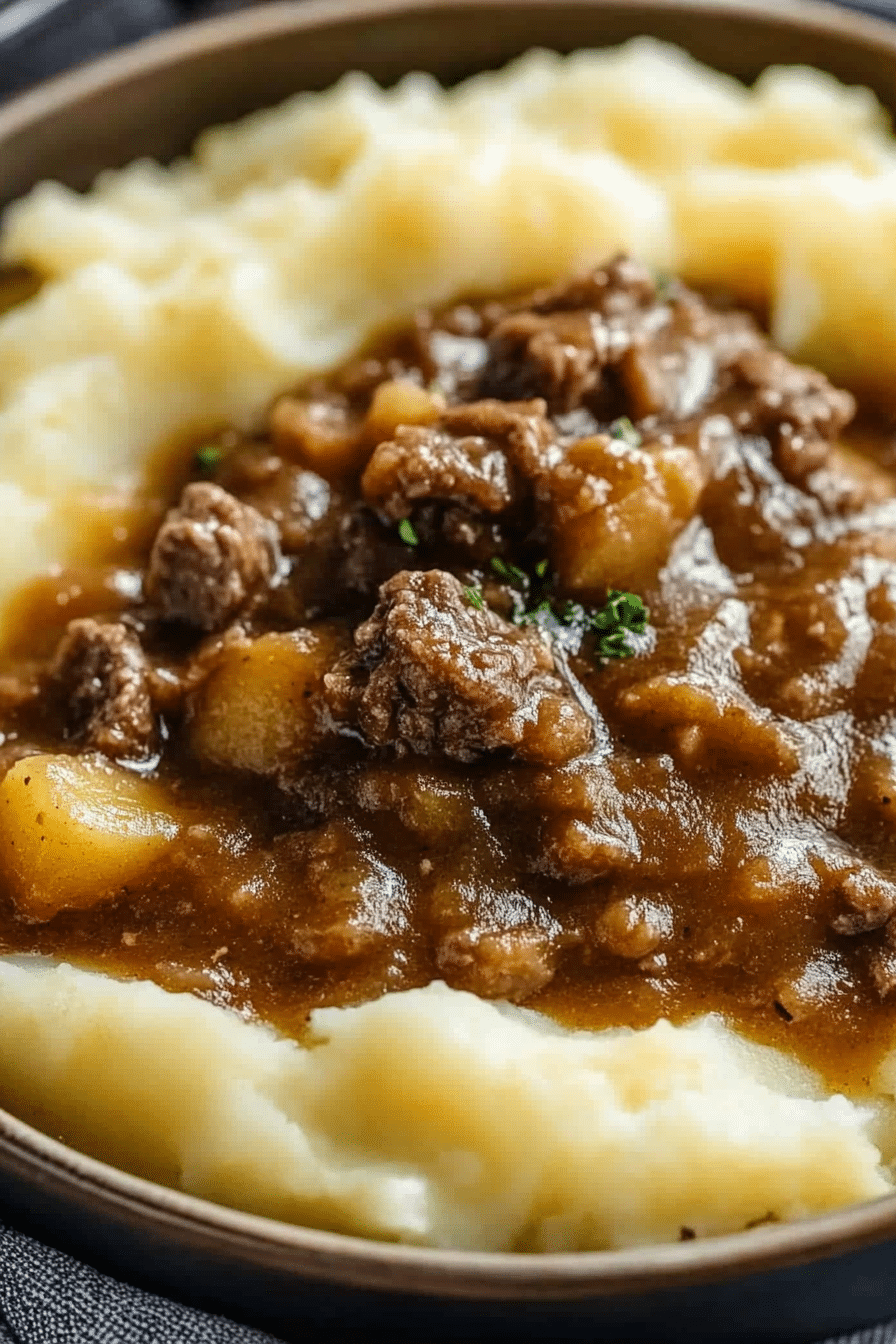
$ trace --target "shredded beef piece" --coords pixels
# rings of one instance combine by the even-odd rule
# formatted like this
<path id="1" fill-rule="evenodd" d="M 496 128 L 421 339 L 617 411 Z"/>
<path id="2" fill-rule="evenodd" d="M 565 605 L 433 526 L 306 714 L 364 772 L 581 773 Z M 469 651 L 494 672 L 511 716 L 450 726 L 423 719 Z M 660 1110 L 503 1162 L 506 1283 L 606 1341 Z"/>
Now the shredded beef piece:
<path id="1" fill-rule="evenodd" d="M 565 414 L 587 403 L 600 389 L 604 367 L 617 362 L 631 344 L 641 310 L 656 303 L 655 285 L 646 268 L 622 256 L 559 287 L 536 291 L 523 310 L 510 313 L 496 324 L 490 335 L 488 360 L 480 379 L 480 395 L 514 399 L 544 396 L 554 413 Z"/>
<path id="2" fill-rule="evenodd" d="M 152 753 L 156 738 L 156 725 L 150 696 L 147 661 L 138 640 L 120 623 L 101 624 L 91 617 L 71 621 L 54 657 L 53 673 L 66 694 L 71 730 L 86 745 L 111 757 L 137 759 Z"/>
<path id="3" fill-rule="evenodd" d="M 799 483 L 827 462 L 832 442 L 855 413 L 855 401 L 848 392 L 833 387 L 826 377 L 814 369 L 794 364 L 780 353 L 757 341 L 755 346 L 742 352 L 731 369 L 737 380 L 756 392 L 750 407 L 750 422 L 739 422 L 740 429 L 750 429 L 770 438 L 776 463 L 786 479 Z"/>
<path id="4" fill-rule="evenodd" d="M 609 338 L 606 329 L 593 314 L 585 312 L 564 312 L 546 315 L 529 311 L 510 315 L 496 327 L 491 339 L 489 363 L 482 379 L 481 390 L 485 396 L 499 396 L 513 400 L 544 396 L 556 412 L 563 413 L 575 409 L 597 390 L 609 353 Z"/>
<path id="5" fill-rule="evenodd" d="M 472 761 L 485 752 L 507 747 L 524 760 L 558 763 L 582 754 L 591 742 L 592 723 L 557 672 L 551 650 L 534 631 L 517 629 L 489 610 L 479 610 L 470 604 L 459 581 L 448 573 L 434 570 L 398 573 L 380 588 L 380 601 L 372 616 L 355 631 L 356 652 L 324 678 L 328 703 L 336 719 L 354 722 L 372 744 L 425 755 L 437 751 L 459 761 Z"/>
<path id="6" fill-rule="evenodd" d="M 541 400 L 518 403 L 484 400 L 451 408 L 432 426 L 400 426 L 393 439 L 377 446 L 361 481 L 365 499 L 395 521 L 408 515 L 415 501 L 434 500 L 457 503 L 494 515 L 510 509 L 521 497 L 524 487 L 522 478 L 533 476 L 549 462 L 555 439 L 545 415 L 545 403 Z"/>
<path id="7" fill-rule="evenodd" d="M 151 552 L 145 583 L 146 597 L 166 619 L 176 620 L 206 631 L 220 630 L 245 611 L 264 588 L 272 584 L 279 571 L 279 545 L 275 527 L 254 508 L 239 501 L 215 484 L 198 482 L 185 487 L 178 507 L 170 511 L 157 536 Z"/>

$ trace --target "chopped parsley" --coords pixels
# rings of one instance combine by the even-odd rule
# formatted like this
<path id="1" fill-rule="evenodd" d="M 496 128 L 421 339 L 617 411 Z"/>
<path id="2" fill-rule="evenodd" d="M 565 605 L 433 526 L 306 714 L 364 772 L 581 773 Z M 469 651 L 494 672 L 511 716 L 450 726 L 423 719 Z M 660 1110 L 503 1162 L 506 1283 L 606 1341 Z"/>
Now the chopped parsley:
<path id="1" fill-rule="evenodd" d="M 398 529 L 399 536 L 404 543 L 409 546 L 414 547 L 419 544 L 419 537 L 409 518 L 403 518 L 399 524 Z"/>
<path id="2" fill-rule="evenodd" d="M 549 599 L 543 599 L 538 605 L 528 612 L 524 612 L 516 618 L 516 623 L 521 625 L 532 624 L 541 624 L 556 620 L 556 615 Z"/>
<path id="3" fill-rule="evenodd" d="M 590 611 L 576 601 L 568 600 L 560 607 L 556 607 L 550 598 L 543 598 L 532 610 L 524 612 L 516 618 L 517 624 L 535 624 L 557 637 L 562 629 L 577 633 L 581 637 L 592 632 L 596 636 L 595 655 L 602 659 L 623 659 L 632 656 L 636 651 L 628 637 L 630 633 L 644 634 L 649 617 L 649 610 L 636 594 L 610 589 L 604 606 L 596 611 Z"/>
<path id="4" fill-rule="evenodd" d="M 622 441 L 635 448 L 640 447 L 643 438 L 628 416 L 622 416 L 612 422 L 609 431 L 611 438 Z"/>
<path id="5" fill-rule="evenodd" d="M 529 576 L 517 566 L 509 563 L 499 556 L 492 556 L 490 562 L 491 568 L 501 577 L 515 584 L 529 585 Z"/>
<path id="6" fill-rule="evenodd" d="M 677 282 L 675 277 L 666 272 L 657 270 L 654 274 L 655 294 L 658 302 L 667 302 L 675 296 L 677 291 Z"/>
<path id="7" fill-rule="evenodd" d="M 640 597 L 633 593 L 610 588 L 602 608 L 590 609 L 571 599 L 561 603 L 554 593 L 554 580 L 548 558 L 540 560 L 529 573 L 496 554 L 489 559 L 489 567 L 493 573 L 515 587 L 513 623 L 521 626 L 536 625 L 547 635 L 569 649 L 575 648 L 585 636 L 594 636 L 594 656 L 601 660 L 626 659 L 638 651 L 629 636 L 644 634 L 649 618 L 649 611 Z M 466 587 L 463 592 L 471 605 L 480 610 L 484 609 L 484 594 L 480 588 Z"/>
<path id="8" fill-rule="evenodd" d="M 649 617 L 649 612 L 641 598 L 632 593 L 611 589 L 603 607 L 589 617 L 589 624 L 597 635 L 597 654 L 603 658 L 628 658 L 635 652 L 627 638 L 628 633 L 644 634 Z"/>
<path id="9" fill-rule="evenodd" d="M 201 446 L 195 451 L 194 458 L 195 470 L 207 473 L 213 472 L 220 463 L 224 452 L 220 445 L 207 444 Z"/>

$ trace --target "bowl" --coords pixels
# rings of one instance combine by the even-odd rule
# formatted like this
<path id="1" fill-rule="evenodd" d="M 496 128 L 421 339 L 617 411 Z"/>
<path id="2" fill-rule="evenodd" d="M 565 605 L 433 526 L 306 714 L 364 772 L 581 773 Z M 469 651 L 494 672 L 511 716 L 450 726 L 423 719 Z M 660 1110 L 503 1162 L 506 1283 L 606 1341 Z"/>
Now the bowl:
<path id="1" fill-rule="evenodd" d="M 0 1183 L 3 1211 L 28 1231 L 136 1283 L 270 1329 L 286 1339 L 305 1339 L 315 1327 L 343 1339 L 500 1340 L 716 1341 L 799 1344 L 896 1315 L 896 1195 L 819 1218 L 702 1241 L 622 1251 L 544 1256 L 436 1251 L 374 1242 L 292 1226 L 233 1211 L 130 1176 L 77 1153 L 0 1111 Z M 153 39 L 40 87 L 0 110 L 0 200 L 10 201 L 45 176 L 84 188 L 98 171 L 147 154 L 167 159 L 184 150 L 200 129 L 275 102 L 300 89 L 324 89 L 348 69 L 360 67 L 387 85 L 410 69 L 427 69 L 446 82 L 502 64 L 534 45 L 563 50 L 613 44 L 646 33 L 681 44 L 704 62 L 749 81 L 770 63 L 811 63 L 850 83 L 868 84 L 892 110 L 896 105 L 896 28 L 819 4 L 754 0 L 306 0 L 251 10 Z"/>

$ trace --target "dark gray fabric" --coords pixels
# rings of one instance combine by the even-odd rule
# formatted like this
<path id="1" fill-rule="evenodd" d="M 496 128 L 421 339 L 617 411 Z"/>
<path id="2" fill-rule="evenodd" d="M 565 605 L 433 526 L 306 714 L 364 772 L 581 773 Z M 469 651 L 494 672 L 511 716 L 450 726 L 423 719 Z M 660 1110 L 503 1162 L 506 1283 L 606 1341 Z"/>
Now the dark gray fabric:
<path id="1" fill-rule="evenodd" d="M 272 1336 L 182 1306 L 101 1275 L 95 1270 L 0 1223 L 0 1344 L 105 1344 L 276 1344 Z"/>
<path id="2" fill-rule="evenodd" d="M 0 1344 L 278 1344 L 270 1335 L 175 1303 L 104 1275 L 0 1222 Z M 0 46 L 0 99 L 47 76 L 146 35 L 196 16 L 238 8 L 240 0 L 60 0 L 53 10 L 26 23 Z M 824 1344 L 896 1344 L 895 1323 Z M 841 0 L 847 7 L 896 18 L 896 0 Z M 331 1331 L 319 1339 L 336 1344 Z M 309 1334 L 306 1344 L 318 1344 L 318 1336 Z M 3 1210 L 3 1193 L 0 1187 L 0 1215 Z"/>

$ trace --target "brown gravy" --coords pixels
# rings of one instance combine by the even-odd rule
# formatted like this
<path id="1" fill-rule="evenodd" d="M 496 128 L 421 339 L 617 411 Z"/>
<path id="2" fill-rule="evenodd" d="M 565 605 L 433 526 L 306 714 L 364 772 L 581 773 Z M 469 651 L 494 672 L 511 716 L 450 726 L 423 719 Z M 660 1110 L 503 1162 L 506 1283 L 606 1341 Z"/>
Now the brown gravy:
<path id="1" fill-rule="evenodd" d="M 896 436 L 889 425 L 850 418 L 849 398 L 769 351 L 752 323 L 620 261 L 551 293 L 424 314 L 337 373 L 280 401 L 257 439 L 225 435 L 169 453 L 147 498 L 95 537 L 98 560 L 36 581 L 9 614 L 0 678 L 0 763 L 6 771 L 30 752 L 95 753 L 100 739 L 121 768 L 161 779 L 175 803 L 181 832 L 149 874 L 87 909 L 64 908 L 36 923 L 16 882 L 0 868 L 0 951 L 38 953 L 196 993 L 299 1034 L 315 1006 L 353 1003 L 439 978 L 488 997 L 508 997 L 575 1027 L 636 1026 L 712 1012 L 819 1067 L 833 1087 L 861 1093 L 893 1033 L 896 966 Z M 56 653 L 71 620 L 123 630 L 152 719 L 139 741 L 101 698 L 122 642 Z M 172 578 L 167 559 L 228 526 L 239 536 L 237 588 L 217 569 L 214 602 Z M 613 657 L 592 622 L 614 590 L 636 593 L 650 611 L 646 629 L 623 628 Z M 186 481 L 214 484 L 248 511 L 224 515 L 214 492 L 162 524 Z M 252 695 L 273 678 L 250 742 L 220 725 L 256 713 Z M 507 653 L 500 698 L 478 676 L 485 657 Z M 279 671 L 284 638 L 299 629 L 304 671 Z"/>

